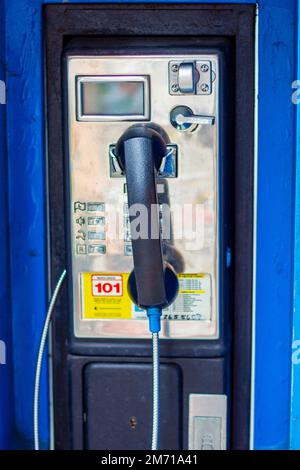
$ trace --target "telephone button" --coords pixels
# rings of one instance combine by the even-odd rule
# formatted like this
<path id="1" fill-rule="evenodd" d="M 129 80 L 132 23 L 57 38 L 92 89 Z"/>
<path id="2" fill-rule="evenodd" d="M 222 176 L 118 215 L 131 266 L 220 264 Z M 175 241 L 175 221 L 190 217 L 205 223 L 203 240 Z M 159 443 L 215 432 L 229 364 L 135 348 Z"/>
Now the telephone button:
<path id="1" fill-rule="evenodd" d="M 127 256 L 132 256 L 132 245 L 130 244 L 125 244 L 124 247 L 124 255 Z"/>
<path id="2" fill-rule="evenodd" d="M 128 241 L 127 242 L 131 241 L 131 234 L 130 229 L 126 229 L 124 232 L 124 241 Z"/>
<path id="3" fill-rule="evenodd" d="M 106 246 L 104 245 L 89 245 L 88 248 L 88 254 L 105 254 L 106 252 Z"/>
<path id="4" fill-rule="evenodd" d="M 105 210 L 105 203 L 103 202 L 87 202 L 87 211 L 90 212 L 104 212 Z"/>
<path id="5" fill-rule="evenodd" d="M 91 240 L 105 240 L 106 236 L 105 232 L 99 232 L 89 231 L 88 234 L 88 239 Z"/>
<path id="6" fill-rule="evenodd" d="M 98 216 L 100 217 L 94 216 L 96 217 L 88 217 L 88 225 L 94 226 L 97 225 L 104 225 L 105 223 L 105 219 L 106 218 Z"/>

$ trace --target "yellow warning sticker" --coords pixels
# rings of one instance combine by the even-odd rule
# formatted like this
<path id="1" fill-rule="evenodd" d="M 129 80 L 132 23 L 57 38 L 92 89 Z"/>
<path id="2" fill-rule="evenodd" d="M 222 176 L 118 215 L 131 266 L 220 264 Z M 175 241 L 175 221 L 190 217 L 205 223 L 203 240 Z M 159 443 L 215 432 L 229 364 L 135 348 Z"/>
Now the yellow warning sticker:
<path id="1" fill-rule="evenodd" d="M 108 319 L 145 319 L 146 315 L 145 311 L 134 305 L 130 299 L 127 290 L 127 284 L 129 273 L 80 273 L 81 293 L 82 318 L 87 320 Z M 163 311 L 163 318 L 171 320 L 210 320 L 211 316 L 211 278 L 210 274 L 178 274 L 180 288 L 179 293 L 174 303 L 169 307 Z"/>
<path id="2" fill-rule="evenodd" d="M 82 319 L 129 319 L 132 317 L 131 312 L 131 301 L 127 293 L 127 282 L 129 274 L 125 273 L 81 273 L 81 289 Z"/>

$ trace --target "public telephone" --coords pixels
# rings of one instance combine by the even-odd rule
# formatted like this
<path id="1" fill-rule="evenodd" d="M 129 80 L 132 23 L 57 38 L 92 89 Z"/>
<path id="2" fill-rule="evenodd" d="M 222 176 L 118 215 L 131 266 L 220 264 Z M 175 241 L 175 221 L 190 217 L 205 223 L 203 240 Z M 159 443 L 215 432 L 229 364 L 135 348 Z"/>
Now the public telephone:
<path id="1" fill-rule="evenodd" d="M 152 397 L 152 356 L 157 367 L 157 335 L 160 328 L 160 449 L 204 450 L 248 447 L 249 438 L 251 306 L 252 155 L 253 23 L 255 10 L 250 6 L 230 5 L 230 16 L 225 6 L 192 5 L 74 6 L 46 6 L 48 91 L 50 255 L 53 285 L 64 267 L 67 271 L 67 289 L 54 317 L 52 330 L 54 427 L 54 446 L 59 449 L 147 449 L 151 441 Z"/>

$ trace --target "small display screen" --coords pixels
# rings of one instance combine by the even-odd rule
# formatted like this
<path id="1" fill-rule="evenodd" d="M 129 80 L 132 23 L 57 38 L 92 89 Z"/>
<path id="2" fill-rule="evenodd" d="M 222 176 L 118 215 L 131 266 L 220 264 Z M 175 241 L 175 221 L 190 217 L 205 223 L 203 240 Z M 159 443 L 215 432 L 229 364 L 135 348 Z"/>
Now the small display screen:
<path id="1" fill-rule="evenodd" d="M 102 80 L 100 81 L 82 81 L 81 85 L 82 97 L 82 107 L 83 115 L 88 116 L 130 116 L 134 115 L 139 116 L 144 116 L 145 100 L 145 85 L 143 81 L 108 81 Z"/>

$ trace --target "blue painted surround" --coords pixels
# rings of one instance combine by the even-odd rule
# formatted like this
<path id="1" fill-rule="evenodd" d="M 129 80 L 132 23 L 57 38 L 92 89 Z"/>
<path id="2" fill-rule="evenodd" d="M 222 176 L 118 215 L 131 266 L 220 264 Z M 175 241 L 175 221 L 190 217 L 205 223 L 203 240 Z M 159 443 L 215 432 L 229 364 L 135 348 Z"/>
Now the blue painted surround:
<path id="1" fill-rule="evenodd" d="M 297 187 L 295 204 L 295 190 L 296 172 L 300 177 L 300 166 L 296 162 L 296 149 L 300 144 L 300 140 L 296 141 L 296 117 L 298 109 L 291 101 L 292 83 L 300 74 L 297 70 L 298 10 L 296 0 L 259 0 L 258 140 L 257 177 L 256 282 L 255 297 L 256 323 L 255 327 L 254 392 L 253 444 L 255 449 L 271 449 L 300 448 L 300 389 L 300 370 L 296 363 L 291 368 L 292 340 L 300 339 L 300 269 L 299 265 L 300 237 L 300 193 Z M 42 3 L 65 3 L 60 1 L 24 0 L 0 0 L 0 80 L 5 80 L 7 87 L 7 105 L 0 104 L 0 212 L 3 217 L 0 234 L 0 340 L 5 341 L 7 348 L 7 365 L 0 365 L 0 449 L 15 446 L 31 448 L 33 444 L 33 386 L 36 355 L 47 302 L 46 275 L 45 136 L 44 124 Z M 42 379 L 41 410 L 41 437 L 44 447 L 48 446 L 49 438 L 48 391 L 46 363 Z M 202 3 L 255 3 L 255 1 L 226 2 L 206 1 Z M 102 3 L 82 0 L 72 3 Z"/>

